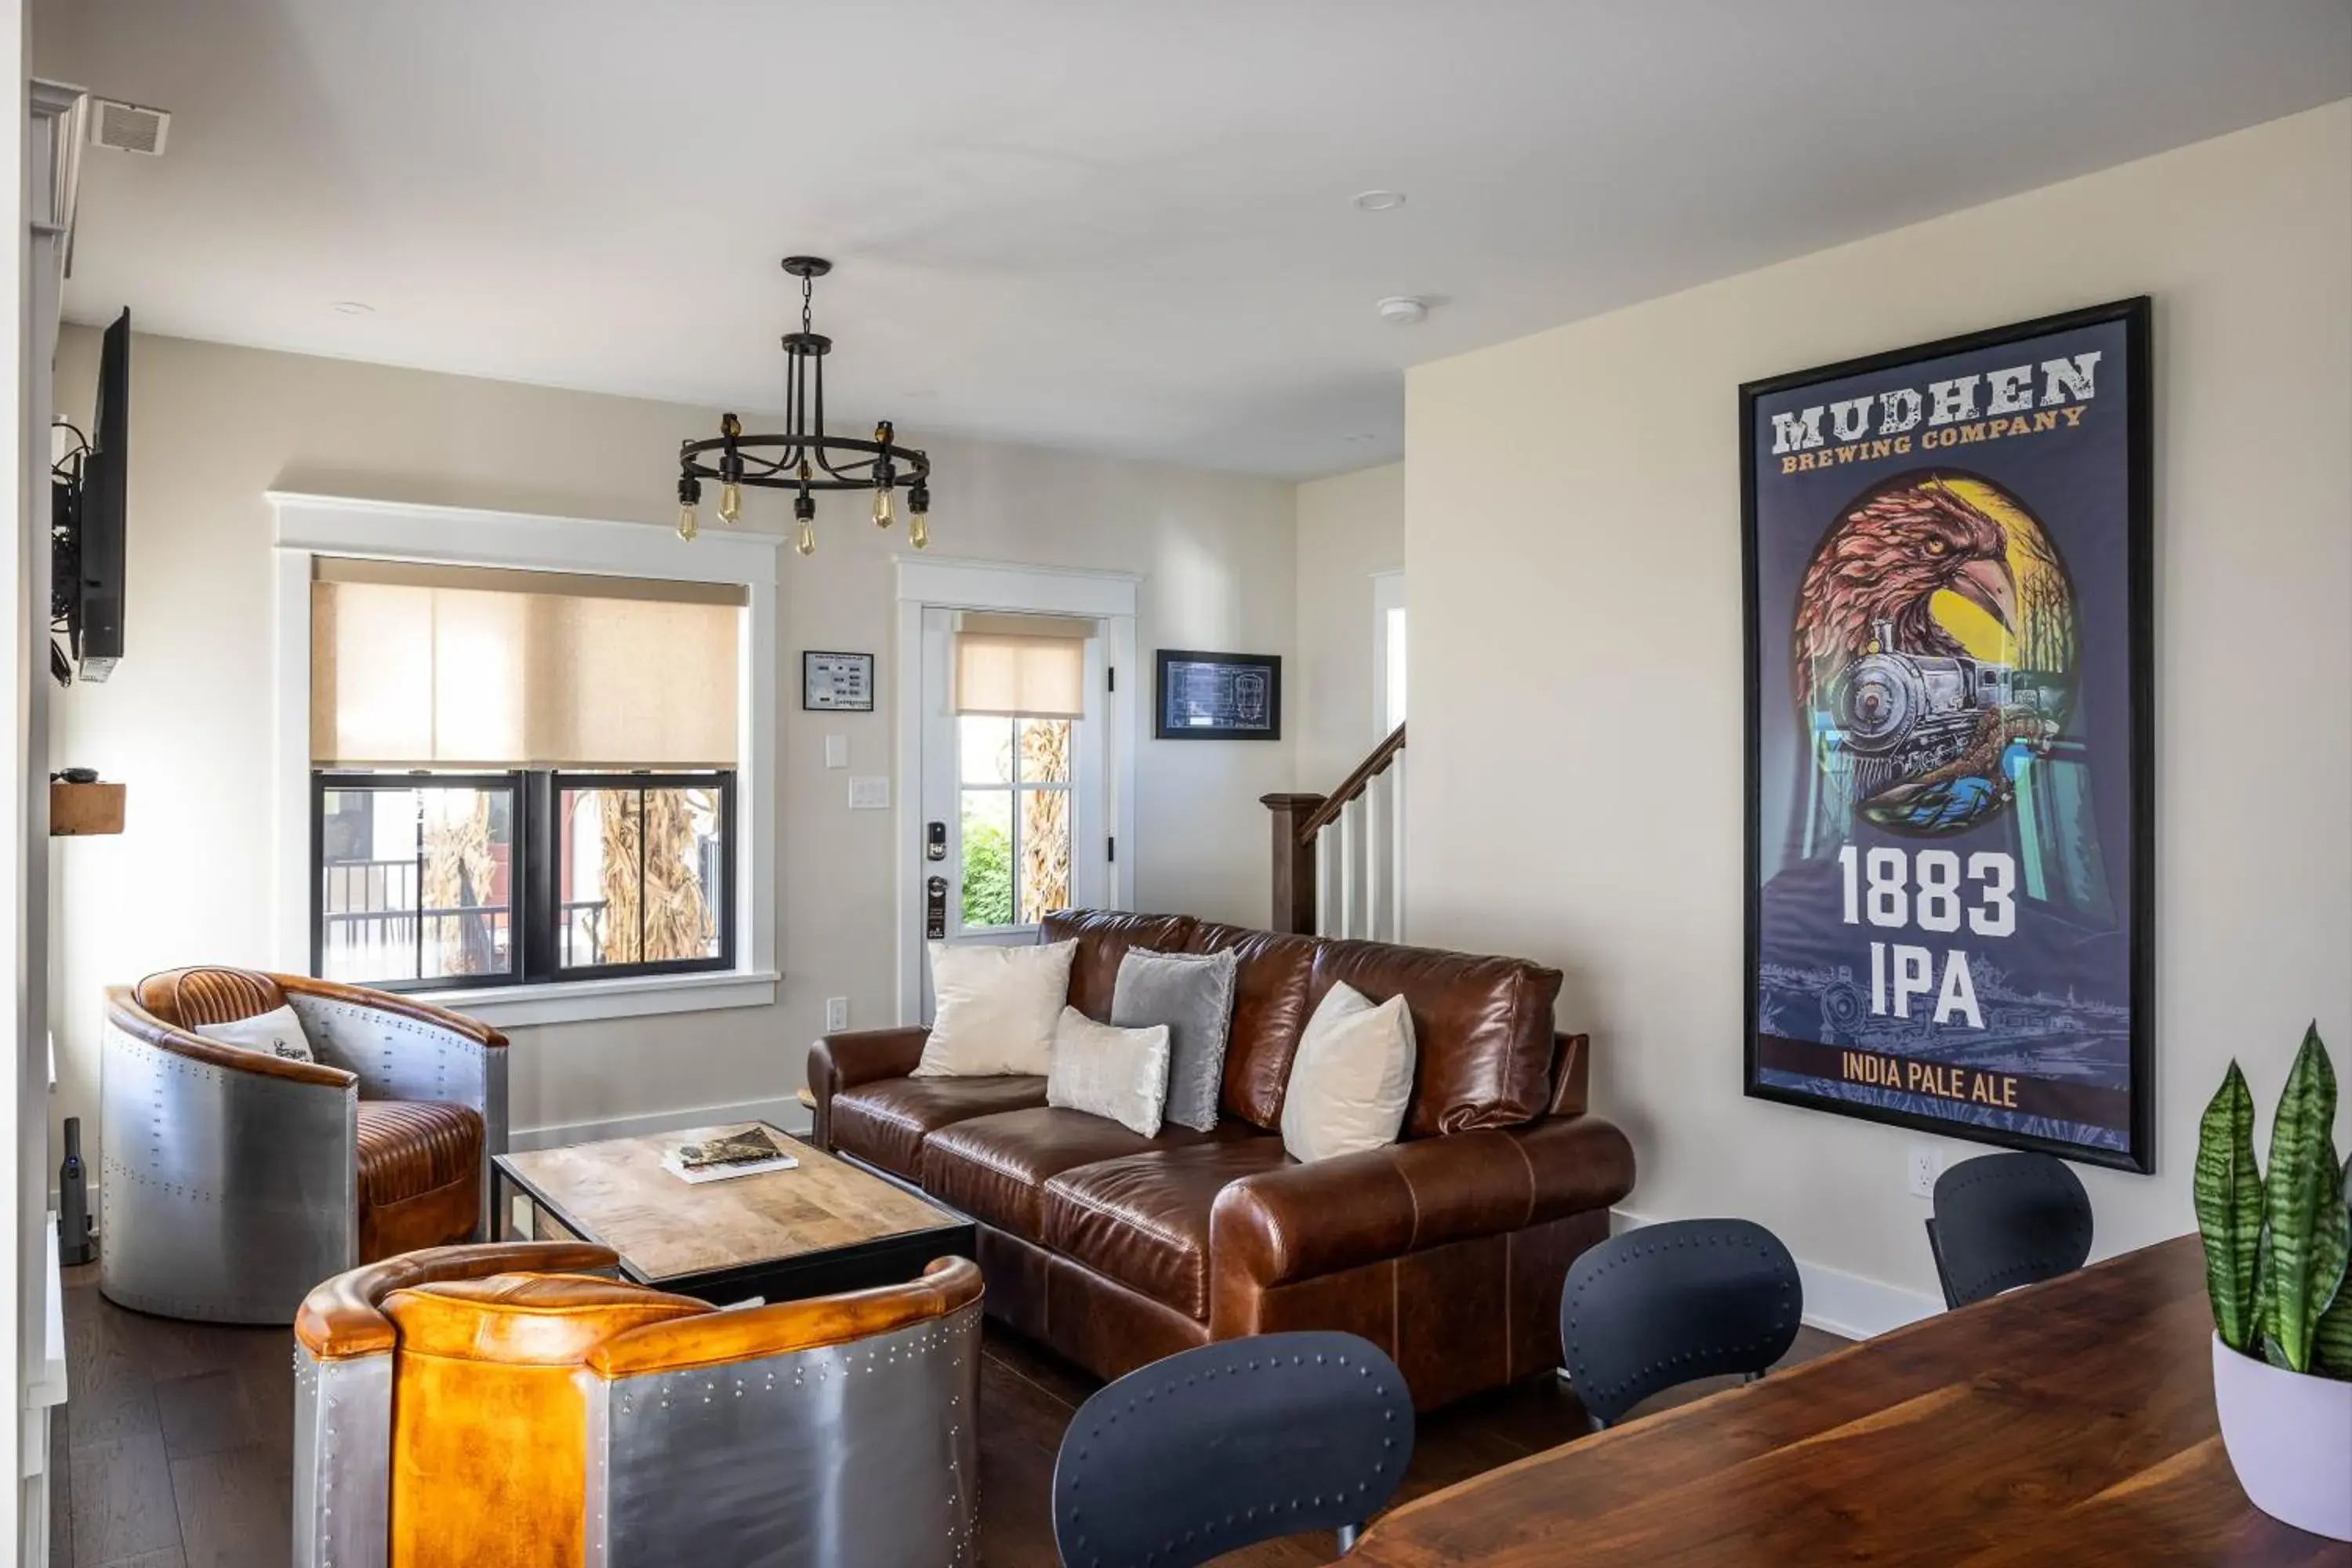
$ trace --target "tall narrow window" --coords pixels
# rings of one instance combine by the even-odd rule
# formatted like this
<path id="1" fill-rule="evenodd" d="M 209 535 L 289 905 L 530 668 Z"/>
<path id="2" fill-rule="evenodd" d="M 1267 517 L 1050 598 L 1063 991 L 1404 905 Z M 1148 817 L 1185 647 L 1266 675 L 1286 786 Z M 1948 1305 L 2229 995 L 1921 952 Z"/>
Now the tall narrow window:
<path id="1" fill-rule="evenodd" d="M 313 968 L 323 977 L 397 989 L 563 980 L 732 966 L 735 796 L 742 589 L 711 585 L 320 557 L 312 581 Z"/>

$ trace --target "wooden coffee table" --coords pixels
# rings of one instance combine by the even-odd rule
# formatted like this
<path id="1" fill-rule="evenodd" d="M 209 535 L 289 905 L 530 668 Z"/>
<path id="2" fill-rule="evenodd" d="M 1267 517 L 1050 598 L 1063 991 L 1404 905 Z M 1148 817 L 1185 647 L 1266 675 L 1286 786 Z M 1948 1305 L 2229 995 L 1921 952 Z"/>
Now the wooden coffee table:
<path id="1" fill-rule="evenodd" d="M 796 1168 L 689 1184 L 662 1167 L 662 1157 L 681 1143 L 707 1140 L 760 1123 L 734 1123 L 494 1157 L 493 1205 L 502 1235 L 513 1235 L 511 1191 L 528 1196 L 533 1238 L 573 1238 L 611 1247 L 619 1254 L 621 1271 L 629 1280 L 725 1305 L 754 1296 L 775 1301 L 904 1282 L 940 1256 L 975 1257 L 976 1232 L 971 1219 L 772 1128 L 766 1130 L 800 1162 Z"/>

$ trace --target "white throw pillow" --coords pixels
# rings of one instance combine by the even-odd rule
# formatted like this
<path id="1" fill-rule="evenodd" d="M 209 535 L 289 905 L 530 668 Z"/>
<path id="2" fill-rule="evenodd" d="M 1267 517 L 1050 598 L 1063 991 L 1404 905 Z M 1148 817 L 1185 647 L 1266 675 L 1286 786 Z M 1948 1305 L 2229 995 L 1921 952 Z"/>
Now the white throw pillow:
<path id="1" fill-rule="evenodd" d="M 1401 994 L 1377 1005 L 1342 983 L 1332 986 L 1308 1022 L 1293 1061 L 1279 1123 L 1286 1152 L 1304 1163 L 1386 1147 L 1396 1142 L 1414 1082 L 1415 1043 L 1410 1014 Z"/>
<path id="2" fill-rule="evenodd" d="M 268 1013 L 235 1021 L 194 1026 L 194 1032 L 199 1036 L 237 1048 L 301 1062 L 314 1062 L 315 1057 L 293 1006 L 289 1003 Z"/>
<path id="3" fill-rule="evenodd" d="M 1165 1024 L 1129 1029 L 1097 1023 L 1076 1009 L 1066 1006 L 1060 1015 L 1047 1082 L 1047 1104 L 1111 1119 L 1144 1137 L 1154 1137 L 1160 1130 L 1169 1075 L 1171 1030 Z"/>
<path id="4" fill-rule="evenodd" d="M 1077 942 L 1074 941 L 1026 946 L 929 944 L 935 1001 L 935 1019 L 913 1077 L 1045 1075 L 1051 1062 L 1056 1023 L 1067 998 L 1068 978 Z"/>

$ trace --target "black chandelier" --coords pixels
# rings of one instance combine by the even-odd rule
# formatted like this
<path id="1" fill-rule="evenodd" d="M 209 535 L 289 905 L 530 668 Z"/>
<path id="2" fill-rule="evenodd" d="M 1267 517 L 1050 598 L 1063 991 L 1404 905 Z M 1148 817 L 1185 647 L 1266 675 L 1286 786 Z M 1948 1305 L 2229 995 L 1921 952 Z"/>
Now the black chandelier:
<path id="1" fill-rule="evenodd" d="M 879 422 L 871 440 L 826 434 L 824 418 L 824 364 L 833 342 L 812 330 L 813 279 L 831 271 L 829 260 L 812 257 L 788 257 L 782 269 L 803 280 L 802 329 L 781 339 L 787 356 L 785 434 L 745 435 L 735 413 L 723 415 L 719 437 L 681 443 L 677 533 L 689 542 L 698 534 L 698 509 L 705 479 L 719 482 L 718 516 L 730 527 L 740 518 L 742 486 L 793 490 L 797 552 L 805 556 L 815 549 L 814 491 L 867 490 L 873 494 L 872 521 L 885 530 L 895 521 L 893 490 L 903 486 L 908 491 L 910 543 L 919 550 L 928 546 L 929 459 L 922 451 L 896 445 L 892 423 Z"/>

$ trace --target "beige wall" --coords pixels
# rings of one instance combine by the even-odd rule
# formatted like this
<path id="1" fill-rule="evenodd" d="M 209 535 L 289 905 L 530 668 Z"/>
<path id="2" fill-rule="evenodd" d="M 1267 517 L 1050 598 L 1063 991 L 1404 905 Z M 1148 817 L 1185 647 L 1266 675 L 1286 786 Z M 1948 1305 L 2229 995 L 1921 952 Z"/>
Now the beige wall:
<path id="1" fill-rule="evenodd" d="M 1925 1294 L 1934 1288 L 1916 1201 L 1905 1192 L 1905 1131 L 1741 1098 L 1741 657 L 1737 387 L 1747 380 L 2146 291 L 2156 299 L 2157 1175 L 2086 1169 L 2103 1254 L 2189 1230 L 2195 1118 L 2235 1053 L 2268 1114 L 2305 1020 L 2316 1016 L 2343 1071 L 2352 1063 L 2352 101 L 1412 371 L 1408 377 L 1407 552 L 1412 577 L 1414 759 L 1409 891 L 1416 941 L 1528 953 L 1566 970 L 1560 1022 L 1595 1034 L 1597 1100 L 1632 1132 L 1642 1164 L 1627 1209 L 1647 1216 L 1743 1214 L 1773 1226 L 1810 1262 Z"/>
<path id="2" fill-rule="evenodd" d="M 1304 483 L 1297 488 L 1297 656 L 1286 683 L 1286 727 L 1296 742 L 1297 788 L 1326 792 L 1338 785 L 1380 738 L 1374 712 L 1372 573 L 1402 569 L 1404 552 L 1404 465 L 1398 463 Z"/>
<path id="3" fill-rule="evenodd" d="M 677 442 L 715 429 L 717 412 L 152 337 L 135 341 L 127 657 L 111 681 L 57 694 L 53 754 L 131 785 L 125 834 L 58 843 L 56 1003 L 60 1114 L 81 1114 L 92 1137 L 101 987 L 195 959 L 252 963 L 270 958 L 272 586 L 268 489 L 671 524 Z M 855 497 L 821 501 L 817 555 L 781 554 L 780 1003 L 766 1008 L 517 1030 L 511 1072 L 518 1130 L 790 1096 L 802 1083 L 805 1046 L 821 1029 L 824 996 L 849 996 L 855 1025 L 891 1022 L 894 1006 L 894 813 L 847 811 L 845 774 L 823 768 L 823 735 L 845 734 L 856 773 L 893 773 L 891 552 L 905 536 L 874 530 Z M 1140 573 L 1139 643 L 1292 653 L 1293 487 L 1270 481 L 913 436 L 935 459 L 934 550 L 939 553 Z M 1267 914 L 1263 794 L 1290 786 L 1289 746 L 1146 742 L 1139 757 L 1136 894 L 1140 905 L 1261 924 Z M 877 652 L 880 695 L 874 715 L 803 715 L 798 709 L 799 653 L 806 647 Z M 60 407 L 88 414 L 96 334 L 75 330 L 60 352 Z M 790 521 L 779 497 L 753 496 L 750 525 L 782 533 Z"/>

